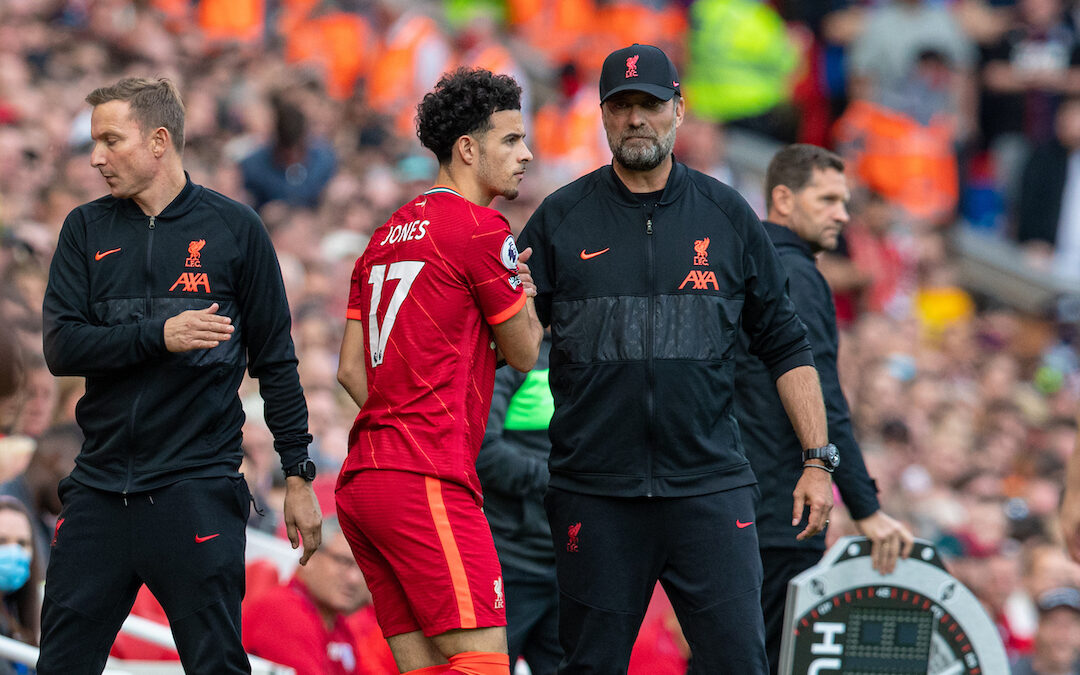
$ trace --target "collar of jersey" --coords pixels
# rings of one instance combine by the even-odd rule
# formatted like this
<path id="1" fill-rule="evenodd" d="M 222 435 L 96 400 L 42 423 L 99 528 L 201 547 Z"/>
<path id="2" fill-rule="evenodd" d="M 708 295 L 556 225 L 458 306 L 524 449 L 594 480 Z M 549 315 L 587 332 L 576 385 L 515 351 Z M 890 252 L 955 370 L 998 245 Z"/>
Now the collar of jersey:
<path id="1" fill-rule="evenodd" d="M 427 195 L 442 193 L 449 193 L 459 197 L 460 198 L 464 198 L 460 193 L 453 189 L 449 187 L 440 185 L 436 185 L 427 191 L 422 194 Z"/>

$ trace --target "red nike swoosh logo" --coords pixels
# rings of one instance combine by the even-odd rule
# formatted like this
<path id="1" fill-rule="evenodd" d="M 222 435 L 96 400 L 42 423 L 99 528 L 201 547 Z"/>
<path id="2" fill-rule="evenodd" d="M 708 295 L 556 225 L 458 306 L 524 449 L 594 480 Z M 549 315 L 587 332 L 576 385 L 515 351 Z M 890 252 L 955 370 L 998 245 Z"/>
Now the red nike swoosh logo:
<path id="1" fill-rule="evenodd" d="M 742 529 L 743 529 L 753 524 L 753 521 L 743 522 L 739 520 L 736 520 L 736 524 L 737 528 Z"/>
<path id="2" fill-rule="evenodd" d="M 111 254 L 121 251 L 121 248 L 116 248 L 104 252 L 98 251 L 95 255 L 95 261 L 99 261 L 105 257 Z"/>
<path id="3" fill-rule="evenodd" d="M 195 539 L 196 543 L 202 543 L 209 540 L 214 538 L 220 536 L 220 533 L 204 536 L 195 535 Z"/>
<path id="4" fill-rule="evenodd" d="M 584 248 L 579 255 L 582 260 L 588 260 L 603 254 L 609 251 L 610 247 L 591 253 L 587 253 Z"/>

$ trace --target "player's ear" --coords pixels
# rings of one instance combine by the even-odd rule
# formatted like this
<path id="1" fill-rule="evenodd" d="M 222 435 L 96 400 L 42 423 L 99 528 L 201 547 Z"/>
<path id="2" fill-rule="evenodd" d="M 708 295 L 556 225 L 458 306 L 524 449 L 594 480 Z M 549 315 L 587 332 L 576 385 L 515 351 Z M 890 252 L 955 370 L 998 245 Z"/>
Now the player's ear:
<path id="1" fill-rule="evenodd" d="M 459 137 L 455 143 L 454 150 L 460 160 L 466 165 L 472 165 L 477 162 L 479 151 L 479 144 L 477 138 L 467 134 Z"/>

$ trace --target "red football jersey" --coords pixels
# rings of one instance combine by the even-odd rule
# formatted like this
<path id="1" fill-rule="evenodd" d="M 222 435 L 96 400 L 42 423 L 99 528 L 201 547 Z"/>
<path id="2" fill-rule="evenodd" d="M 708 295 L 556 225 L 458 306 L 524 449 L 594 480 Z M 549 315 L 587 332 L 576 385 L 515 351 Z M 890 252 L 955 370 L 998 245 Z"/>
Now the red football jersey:
<path id="1" fill-rule="evenodd" d="M 368 398 L 350 430 L 349 453 L 337 482 L 340 488 L 358 471 L 381 468 L 410 471 L 467 485 L 480 500 L 480 484 L 474 467 L 491 405 L 496 358 L 491 326 L 513 317 L 526 301 L 517 272 L 517 251 L 506 219 L 495 210 L 473 204 L 448 187 L 435 187 L 407 203 L 375 232 L 353 271 L 347 317 L 363 322 Z"/>

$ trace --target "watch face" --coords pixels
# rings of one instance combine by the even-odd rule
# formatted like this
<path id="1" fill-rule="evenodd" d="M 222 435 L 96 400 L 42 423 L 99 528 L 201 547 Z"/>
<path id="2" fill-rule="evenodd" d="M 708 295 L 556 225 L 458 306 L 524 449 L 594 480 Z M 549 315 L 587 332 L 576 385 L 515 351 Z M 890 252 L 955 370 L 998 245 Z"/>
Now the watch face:
<path id="1" fill-rule="evenodd" d="M 286 471 L 286 476 L 298 476 L 308 481 L 314 480 L 316 473 L 316 465 L 312 460 L 308 459 L 302 461 L 296 465 L 294 469 Z"/>
<path id="2" fill-rule="evenodd" d="M 808 450 L 804 450 L 804 461 L 811 459 L 821 459 L 824 463 L 826 468 L 830 469 L 834 469 L 838 466 L 840 459 L 839 449 L 832 443 L 828 445 Z"/>

